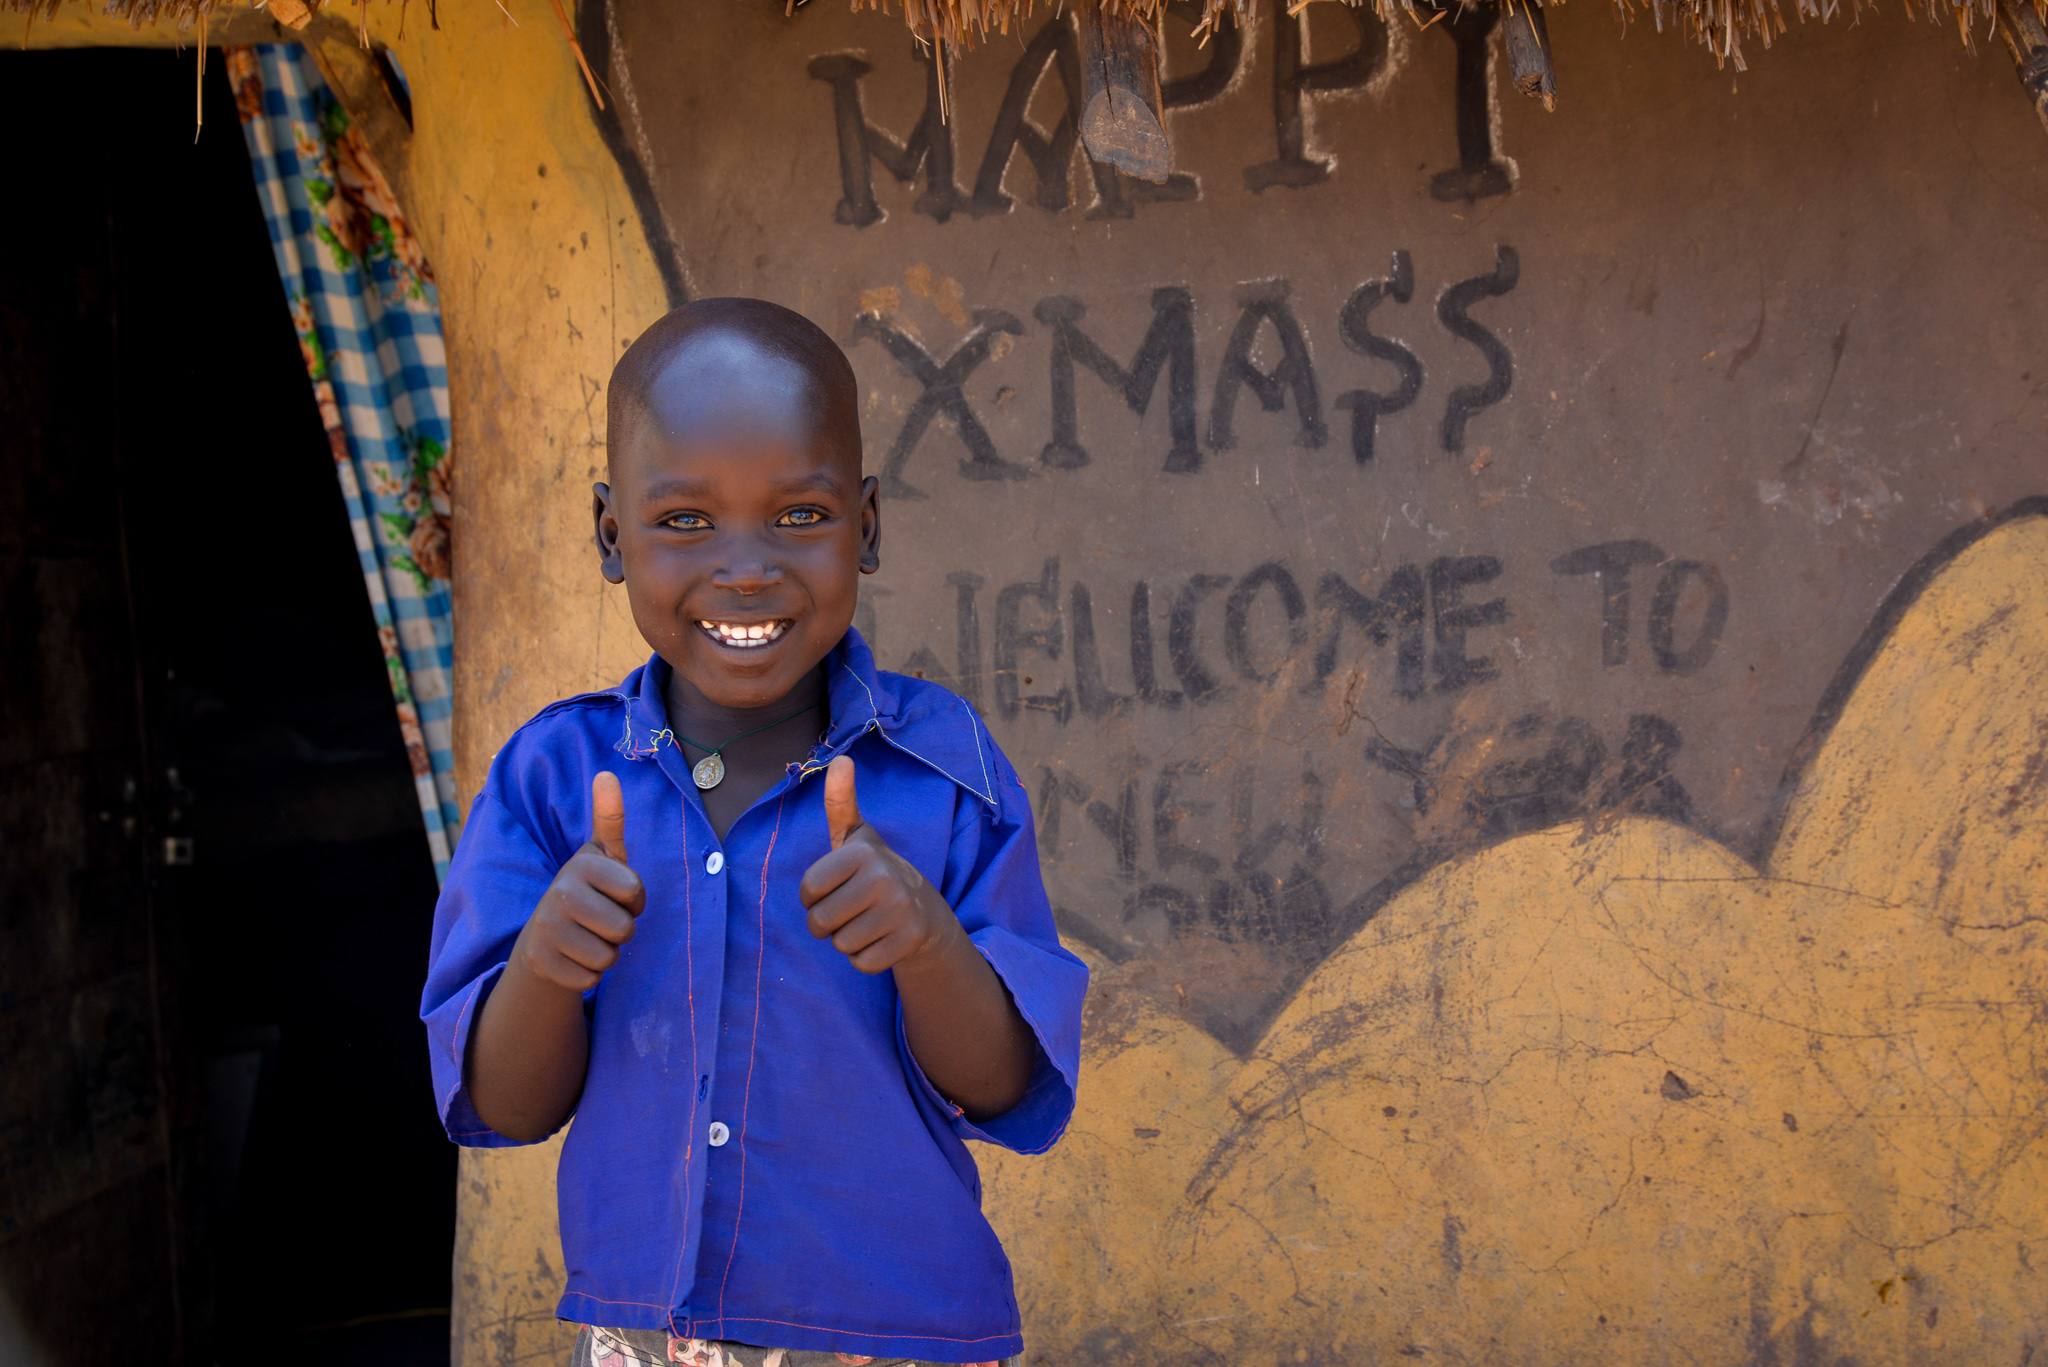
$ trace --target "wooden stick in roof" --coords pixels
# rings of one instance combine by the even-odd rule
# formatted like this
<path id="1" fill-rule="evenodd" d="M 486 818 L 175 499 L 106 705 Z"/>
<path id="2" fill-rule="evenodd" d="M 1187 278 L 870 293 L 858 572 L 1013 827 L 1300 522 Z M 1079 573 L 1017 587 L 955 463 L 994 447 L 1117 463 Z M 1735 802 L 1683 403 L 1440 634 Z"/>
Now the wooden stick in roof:
<path id="1" fill-rule="evenodd" d="M 1163 123 L 1159 71 L 1159 33 L 1124 5 L 1111 5 L 1102 0 L 1079 0 L 1074 9 L 1079 28 L 1082 83 L 1081 137 L 1090 156 L 1138 179 L 1163 183 L 1171 171 L 1172 153 Z"/>
<path id="2" fill-rule="evenodd" d="M 1547 111 L 1555 109 L 1557 88 L 1546 24 L 1540 0 L 1504 0 L 1505 15 L 1502 23 L 1514 87 L 1523 94 L 1540 99 Z"/>
<path id="3" fill-rule="evenodd" d="M 2022 86 L 2044 125 L 2048 128 L 2048 30 L 2029 0 L 1997 0 L 1997 27 L 2014 59 Z"/>

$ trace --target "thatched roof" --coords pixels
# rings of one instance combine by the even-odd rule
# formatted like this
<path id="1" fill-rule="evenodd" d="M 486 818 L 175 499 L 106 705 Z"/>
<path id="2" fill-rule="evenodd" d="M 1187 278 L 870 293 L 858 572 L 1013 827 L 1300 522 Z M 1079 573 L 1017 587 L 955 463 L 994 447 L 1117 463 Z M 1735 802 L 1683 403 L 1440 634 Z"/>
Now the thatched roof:
<path id="1" fill-rule="evenodd" d="M 1866 7 L 1877 8 L 1875 0 L 1789 0 L 1703 0 L 1613 0 L 1623 21 L 1649 20 L 1658 32 L 1683 31 L 1710 49 L 1718 60 L 1746 70 L 1743 43 L 1758 40 L 1765 49 L 1793 22 L 1855 20 Z M 967 48 L 991 36 L 1008 34 L 1038 7 L 1038 0 L 899 0 L 902 12 L 914 35 L 927 42 L 939 37 L 954 47 Z M 1965 47 L 1973 47 L 1979 31 L 1989 38 L 1997 21 L 1997 0 L 1918 0 L 1897 0 L 1909 17 L 1923 16 L 1939 25 L 1954 24 Z M 1453 5 L 1438 6 L 1429 0 L 1343 0 L 1351 4 L 1370 4 L 1384 21 L 1404 19 L 1424 25 L 1438 21 Z M 1254 0 L 1203 0 L 1201 30 L 1222 23 L 1248 23 Z M 1106 10 L 1122 10 L 1155 27 L 1164 16 L 1167 0 L 1100 0 Z M 855 8 L 892 9 L 898 0 L 851 0 Z M 2048 15 L 2048 0 L 2020 0 L 2041 15 Z M 1297 13 L 1313 0 L 1292 0 L 1289 13 Z M 1503 0 L 1509 12 L 1520 8 L 1525 0 Z M 1045 8 L 1057 8 L 1063 0 L 1047 0 Z M 1537 0 L 1533 7 L 1540 10 L 1546 0 Z"/>
<path id="2" fill-rule="evenodd" d="M 1880 0 L 1847 0 L 1820 0 L 1612 0 L 1622 22 L 1648 19 L 1658 32 L 1683 32 L 1708 49 L 1719 64 L 1746 71 L 1745 41 L 1766 47 L 1793 22 L 1855 21 L 1866 7 L 1877 9 Z M 1974 50 L 1978 36 L 1999 38 L 2014 60 L 2023 90 L 2048 128 L 2048 0 L 1917 0 L 1897 0 L 1908 17 L 1922 17 L 1943 30 L 1951 23 L 1965 48 Z M 1038 0 L 901 0 L 903 17 L 921 43 L 941 42 L 940 50 L 966 48 L 992 36 L 1007 35 L 1033 11 Z M 1503 32 L 1515 88 L 1554 109 L 1557 85 L 1543 13 L 1546 0 L 1492 0 L 1503 10 Z M 1350 5 L 1370 5 L 1384 22 L 1408 21 L 1424 28 L 1483 0 L 1341 0 Z M 1047 0 L 1050 7 L 1075 6 L 1086 17 L 1096 11 L 1159 32 L 1169 0 Z M 1249 24 L 1254 0 L 1203 0 L 1197 38 L 1221 24 Z M 850 0 L 855 8 L 891 9 L 892 0 Z M 1313 0 L 1289 0 L 1289 14 L 1297 14 Z"/>
<path id="3" fill-rule="evenodd" d="M 1767 47 L 1794 22 L 1856 21 L 1865 7 L 1879 8 L 1878 0 L 1802 0 L 1612 0 L 1622 22 L 1649 20 L 1658 32 L 1683 32 L 1707 48 L 1719 63 L 1745 71 L 1745 42 Z M 2048 127 L 2048 0 L 1896 0 L 1905 13 L 1945 29 L 1951 23 L 1966 49 L 1995 35 L 2014 60 L 2024 92 Z M 1543 17 L 1544 0 L 1341 0 L 1352 5 L 1368 4 L 1387 22 L 1406 21 L 1425 28 L 1469 5 L 1496 3 L 1505 11 L 1503 29 L 1516 88 L 1552 107 L 1557 89 Z M 1040 7 L 1040 0 L 849 0 L 854 9 L 899 10 L 913 35 L 944 55 L 1011 32 Z M 83 0 L 139 26 L 169 21 L 180 30 L 201 30 L 225 17 L 221 10 L 243 11 L 241 0 Z M 1169 0 L 1043 0 L 1045 8 L 1073 7 L 1118 24 L 1159 32 Z M 299 29 L 324 8 L 361 13 L 368 0 L 258 0 L 278 22 Z M 1253 0 L 1202 0 L 1198 37 L 1220 25 L 1250 23 Z M 64 0 L 0 0 L 0 9 L 53 17 Z M 561 0 L 550 0 L 572 46 L 576 44 Z M 1289 13 L 1297 13 L 1313 0 L 1289 0 Z M 790 9 L 820 0 L 785 0 Z"/>

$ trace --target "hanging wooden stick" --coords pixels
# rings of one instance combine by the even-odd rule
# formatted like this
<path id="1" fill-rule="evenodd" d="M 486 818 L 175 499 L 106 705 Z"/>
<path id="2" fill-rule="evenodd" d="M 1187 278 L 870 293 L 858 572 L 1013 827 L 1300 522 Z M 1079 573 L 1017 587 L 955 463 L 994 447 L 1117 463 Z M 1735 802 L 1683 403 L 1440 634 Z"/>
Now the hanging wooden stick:
<path id="1" fill-rule="evenodd" d="M 2020 82 L 2043 124 L 2048 129 L 2048 30 L 2028 0 L 1997 0 L 1997 28 L 2015 62 Z"/>
<path id="2" fill-rule="evenodd" d="M 1171 148 L 1163 123 L 1159 71 L 1159 39 L 1157 31 L 1121 4 L 1112 8 L 1100 0 L 1080 0 L 1075 9 L 1079 27 L 1083 94 L 1080 133 L 1089 154 L 1096 162 L 1109 164 L 1138 179 L 1165 182 L 1171 170 Z"/>
<path id="3" fill-rule="evenodd" d="M 304 30 L 314 17 L 312 8 L 303 0 L 268 0 L 267 11 L 276 22 L 295 30 Z"/>
<path id="4" fill-rule="evenodd" d="M 1554 110 L 1556 101 L 1556 82 L 1545 18 L 1540 0 L 1506 0 L 1502 26 L 1514 85 L 1521 94 L 1540 99 L 1546 111 Z"/>

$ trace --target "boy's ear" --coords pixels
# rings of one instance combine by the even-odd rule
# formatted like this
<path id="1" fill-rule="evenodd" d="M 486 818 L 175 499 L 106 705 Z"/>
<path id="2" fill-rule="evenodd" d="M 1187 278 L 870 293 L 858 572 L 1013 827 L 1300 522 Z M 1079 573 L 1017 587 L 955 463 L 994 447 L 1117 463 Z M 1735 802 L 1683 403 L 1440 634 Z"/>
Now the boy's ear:
<path id="1" fill-rule="evenodd" d="M 879 549 L 880 540 L 879 521 L 879 480 L 870 475 L 862 481 L 860 515 L 861 537 L 860 572 L 866 574 L 876 573 L 880 568 Z"/>
<path id="2" fill-rule="evenodd" d="M 593 484 L 593 512 L 595 528 L 595 542 L 600 554 L 600 569 L 606 580 L 614 585 L 624 581 L 623 563 L 618 544 L 620 531 L 619 522 L 612 504 L 612 493 L 607 483 L 600 481 Z"/>

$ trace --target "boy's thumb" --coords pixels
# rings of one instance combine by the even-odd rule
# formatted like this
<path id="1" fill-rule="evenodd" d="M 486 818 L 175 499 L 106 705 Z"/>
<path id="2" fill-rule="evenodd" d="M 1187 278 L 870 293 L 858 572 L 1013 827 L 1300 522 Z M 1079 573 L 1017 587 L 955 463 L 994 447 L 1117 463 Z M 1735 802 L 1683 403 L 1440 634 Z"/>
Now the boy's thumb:
<path id="1" fill-rule="evenodd" d="M 831 760 L 826 772 L 824 788 L 824 806 L 833 849 L 839 849 L 862 823 L 857 804 L 855 789 L 855 765 L 849 756 L 841 755 Z"/>
<path id="2" fill-rule="evenodd" d="M 611 771 L 599 771 L 592 780 L 592 840 L 602 847 L 607 856 L 621 863 L 627 862 L 624 829 L 623 795 L 619 778 Z"/>

